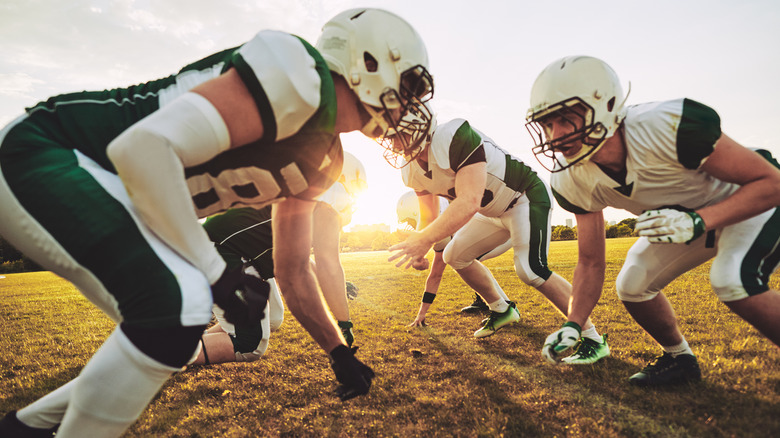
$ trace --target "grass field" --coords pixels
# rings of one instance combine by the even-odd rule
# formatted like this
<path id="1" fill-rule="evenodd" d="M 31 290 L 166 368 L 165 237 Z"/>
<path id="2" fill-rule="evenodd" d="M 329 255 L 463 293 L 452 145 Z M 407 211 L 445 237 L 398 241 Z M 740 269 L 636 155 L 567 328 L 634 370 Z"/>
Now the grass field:
<path id="1" fill-rule="evenodd" d="M 570 367 L 546 365 L 539 354 L 544 338 L 563 321 L 539 292 L 521 283 L 513 272 L 511 252 L 486 263 L 521 311 L 522 320 L 487 339 L 475 340 L 472 335 L 483 316 L 462 316 L 458 309 L 472 301 L 472 291 L 448 268 L 425 329 L 407 328 L 417 312 L 426 273 L 400 270 L 387 262 L 387 252 L 343 254 L 346 277 L 360 288 L 358 298 L 350 302 L 359 357 L 378 373 L 369 395 L 343 403 L 329 394 L 336 384 L 326 358 L 288 312 L 282 328 L 272 336 L 268 353 L 258 363 L 192 367 L 174 376 L 125 436 L 134 437 L 363 436 L 455 436 L 780 437 L 780 350 L 721 304 L 710 290 L 707 264 L 679 278 L 666 289 L 690 344 L 700 359 L 704 382 L 667 389 L 642 389 L 629 386 L 625 380 L 660 352 L 652 340 L 633 322 L 614 294 L 614 281 L 633 238 L 607 240 L 608 264 L 605 291 L 592 316 L 600 331 L 608 333 L 613 356 L 593 366 Z M 21 407 L 73 378 L 113 328 L 110 322 L 66 282 L 49 273 L 8 274 L 0 282 L 0 414 Z M 576 260 L 576 241 L 551 244 L 551 268 L 570 280 Z"/>

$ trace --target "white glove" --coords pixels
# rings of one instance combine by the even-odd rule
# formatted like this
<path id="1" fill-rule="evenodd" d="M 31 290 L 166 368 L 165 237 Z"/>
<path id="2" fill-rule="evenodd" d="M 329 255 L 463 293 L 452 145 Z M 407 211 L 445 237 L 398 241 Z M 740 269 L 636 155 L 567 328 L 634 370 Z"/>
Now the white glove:
<path id="1" fill-rule="evenodd" d="M 688 243 L 697 238 L 704 233 L 705 229 L 704 223 L 700 216 L 694 212 L 687 212 L 666 208 L 658 210 L 649 210 L 640 215 L 637 219 L 635 230 L 640 237 L 647 237 L 651 243 Z"/>
<path id="2" fill-rule="evenodd" d="M 577 323 L 571 322 L 566 322 L 560 329 L 553 334 L 549 335 L 542 350 L 542 355 L 550 364 L 558 364 L 561 360 L 560 352 L 561 353 L 575 346 L 580 338 L 581 328 Z"/>

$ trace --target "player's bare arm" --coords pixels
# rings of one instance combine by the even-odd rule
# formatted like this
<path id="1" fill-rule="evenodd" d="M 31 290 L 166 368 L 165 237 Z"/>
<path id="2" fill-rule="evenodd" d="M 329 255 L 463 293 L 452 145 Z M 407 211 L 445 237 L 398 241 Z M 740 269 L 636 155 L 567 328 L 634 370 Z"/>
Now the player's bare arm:
<path id="1" fill-rule="evenodd" d="M 235 68 L 231 68 L 223 74 L 196 87 L 192 91 L 205 97 L 218 111 L 227 127 L 230 137 L 230 147 L 242 146 L 261 139 L 264 133 L 263 123 L 256 103 Z"/>
<path id="2" fill-rule="evenodd" d="M 315 232 L 313 236 L 313 251 L 315 262 L 316 277 L 323 294 L 325 301 L 336 319 L 340 321 L 349 321 L 349 311 L 346 300 L 346 289 L 345 276 L 339 253 L 339 240 L 341 228 L 341 222 L 339 214 L 334 208 L 323 202 L 318 202 L 313 213 L 314 226 Z"/>
<path id="3" fill-rule="evenodd" d="M 431 298 L 435 299 L 435 295 L 437 294 L 446 264 L 443 259 L 443 252 L 439 251 L 435 252 L 433 261 L 431 265 L 431 269 L 425 283 L 425 292 L 434 295 Z M 408 326 L 413 327 L 426 326 L 426 316 L 429 309 L 433 303 L 421 302 L 416 319 Z"/>
<path id="4" fill-rule="evenodd" d="M 745 220 L 771 208 L 780 205 L 780 171 L 755 152 L 742 146 L 723 133 L 716 144 L 713 152 L 702 165 L 701 169 L 719 179 L 738 184 L 742 186 L 729 197 L 718 203 L 701 209 L 697 211 L 704 222 L 707 229 L 718 229 Z"/>
<path id="5" fill-rule="evenodd" d="M 316 203 L 312 201 L 305 201 L 294 198 L 289 198 L 273 206 L 273 235 L 275 274 L 281 292 L 290 311 L 321 347 L 327 352 L 331 352 L 336 347 L 345 343 L 330 314 L 326 309 L 309 262 L 309 257 L 312 245 L 312 214 Z"/>
<path id="6" fill-rule="evenodd" d="M 576 215 L 578 238 L 578 262 L 573 274 L 572 291 L 572 297 L 569 307 L 568 320 L 576 323 L 583 327 L 600 297 L 602 293 L 606 263 L 605 258 L 605 232 L 603 211 Z"/>
<path id="7" fill-rule="evenodd" d="M 402 258 L 396 265 L 400 267 L 405 264 L 409 267 L 414 260 L 423 257 L 434 243 L 451 235 L 469 221 L 479 209 L 486 183 L 486 162 L 480 162 L 463 167 L 456 173 L 455 188 L 457 196 L 446 210 L 428 226 L 419 233 L 413 233 L 406 241 L 392 246 L 389 251 L 399 251 L 388 259 L 391 261 Z"/>

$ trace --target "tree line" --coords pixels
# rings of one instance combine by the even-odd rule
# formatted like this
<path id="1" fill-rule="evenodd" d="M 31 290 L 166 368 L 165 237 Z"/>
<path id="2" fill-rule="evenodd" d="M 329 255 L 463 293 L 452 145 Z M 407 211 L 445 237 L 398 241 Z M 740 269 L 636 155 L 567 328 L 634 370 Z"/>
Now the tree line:
<path id="1" fill-rule="evenodd" d="M 342 252 L 369 251 L 387 250 L 391 246 L 405 240 L 410 232 L 399 230 L 392 232 L 375 230 L 377 231 L 368 231 L 342 232 L 340 238 L 340 247 Z M 0 274 L 5 273 L 30 272 L 43 270 L 37 264 L 28 258 L 0 236 Z M 635 218 L 625 219 L 614 225 L 605 224 L 606 238 L 612 238 L 634 236 Z M 551 240 L 555 241 L 564 240 L 577 240 L 577 227 L 570 227 L 563 225 L 552 226 L 551 235 Z"/>

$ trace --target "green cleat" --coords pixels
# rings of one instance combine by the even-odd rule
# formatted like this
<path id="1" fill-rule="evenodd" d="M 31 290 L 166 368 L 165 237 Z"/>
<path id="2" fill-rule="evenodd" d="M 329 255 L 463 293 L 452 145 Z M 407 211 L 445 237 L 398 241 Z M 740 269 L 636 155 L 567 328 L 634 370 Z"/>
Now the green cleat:
<path id="1" fill-rule="evenodd" d="M 490 336 L 496 333 L 499 329 L 520 319 L 519 311 L 518 311 L 514 302 L 509 301 L 509 307 L 505 312 L 501 313 L 491 311 L 490 315 L 484 322 L 484 326 L 474 333 L 474 337 L 478 338 L 482 338 Z"/>
<path id="2" fill-rule="evenodd" d="M 602 336 L 604 340 L 600 343 L 589 338 L 583 337 L 576 346 L 574 353 L 567 357 L 562 359 L 561 362 L 573 365 L 588 364 L 592 364 L 610 355 L 610 350 L 607 341 L 607 333 Z"/>
<path id="3" fill-rule="evenodd" d="M 696 357 L 689 354 L 682 354 L 674 357 L 670 354 L 665 352 L 662 356 L 658 357 L 641 371 L 633 375 L 629 379 L 629 383 L 638 386 L 658 386 L 700 381 L 701 379 L 701 372 Z"/>

